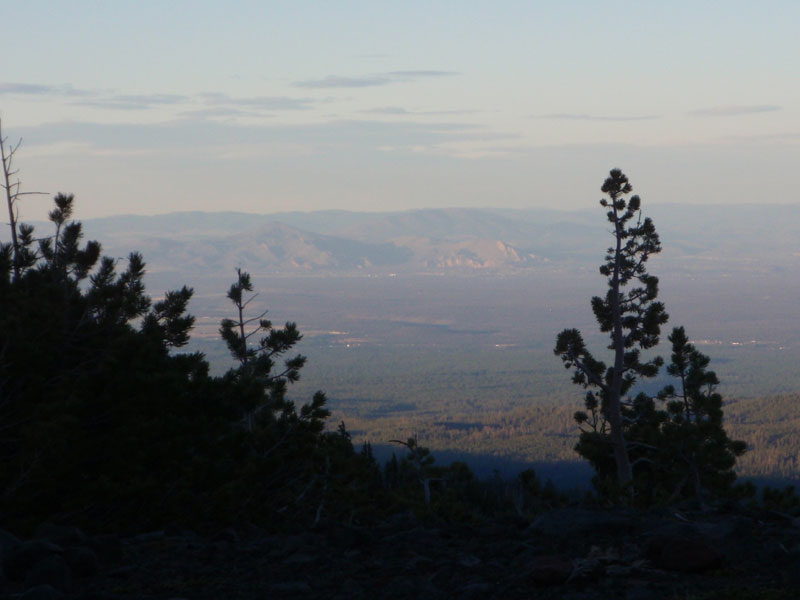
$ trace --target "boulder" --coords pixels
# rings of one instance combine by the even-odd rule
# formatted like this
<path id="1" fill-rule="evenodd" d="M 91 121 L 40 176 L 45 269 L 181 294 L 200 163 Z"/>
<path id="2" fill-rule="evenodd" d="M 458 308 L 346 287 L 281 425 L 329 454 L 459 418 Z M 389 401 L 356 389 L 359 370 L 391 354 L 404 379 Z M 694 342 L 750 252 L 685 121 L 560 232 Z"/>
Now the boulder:
<path id="1" fill-rule="evenodd" d="M 53 555 L 61 555 L 63 551 L 62 547 L 48 541 L 42 540 L 32 540 L 19 543 L 3 553 L 2 562 L 3 570 L 6 577 L 12 581 L 19 582 L 24 581 L 28 573 L 36 564 Z"/>
<path id="2" fill-rule="evenodd" d="M 702 572 L 718 568 L 724 564 L 726 558 L 717 548 L 702 540 L 679 537 L 653 536 L 649 541 L 645 550 L 645 556 L 658 568 L 671 571 L 690 572 Z"/>
<path id="3" fill-rule="evenodd" d="M 64 597 L 62 593 L 50 585 L 44 584 L 28 589 L 25 593 L 20 596 L 20 600 L 58 600 Z"/>
<path id="4" fill-rule="evenodd" d="M 426 577 L 422 576 L 402 576 L 398 577 L 393 577 L 382 586 L 381 593 L 379 597 L 390 598 L 398 600 L 409 600 L 421 598 L 431 599 L 432 600 L 445 597 L 451 597 L 449 593 L 446 595 L 441 591 L 437 589 L 433 583 Z"/>
<path id="5" fill-rule="evenodd" d="M 89 539 L 86 534 L 76 527 L 63 526 L 50 523 L 44 523 L 37 528 L 34 535 L 35 539 L 45 539 L 62 546 L 79 545 L 86 545 Z"/>
<path id="6" fill-rule="evenodd" d="M 56 554 L 52 554 L 35 563 L 28 571 L 25 578 L 25 585 L 30 588 L 45 585 L 49 585 L 56 589 L 64 592 L 68 591 L 71 585 L 72 574 L 69 567 L 63 556 Z"/>
<path id="7" fill-rule="evenodd" d="M 601 511 L 573 508 L 565 508 L 544 513 L 535 519 L 527 529 L 529 535 L 542 535 L 562 538 L 583 539 L 590 539 L 597 535 L 616 536 L 631 532 L 636 526 L 635 518 L 629 513 L 621 511 Z"/>
<path id="8" fill-rule="evenodd" d="M 349 525 L 325 523 L 324 529 L 318 526 L 316 530 L 321 532 L 327 540 L 340 549 L 356 549 L 374 543 L 375 535 L 371 530 L 361 527 Z"/>
<path id="9" fill-rule="evenodd" d="M 0 529 L 0 559 L 4 553 L 4 552 L 18 545 L 21 541 L 17 537 L 10 533 L 4 530 Z"/>
<path id="10" fill-rule="evenodd" d="M 269 586 L 270 591 L 279 594 L 308 594 L 312 592 L 311 586 L 306 581 L 291 581 L 293 582 L 276 583 Z"/>
<path id="11" fill-rule="evenodd" d="M 221 543 L 234 544 L 238 543 L 240 539 L 238 534 L 236 530 L 231 526 L 216 533 L 211 539 L 212 542 L 217 542 Z"/>
<path id="12" fill-rule="evenodd" d="M 90 547 L 96 554 L 99 560 L 105 564 L 115 564 L 121 561 L 122 557 L 122 543 L 119 537 L 115 535 L 103 535 L 93 537 L 90 541 Z"/>
<path id="13" fill-rule="evenodd" d="M 566 583 L 573 571 L 573 565 L 571 560 L 562 557 L 552 556 L 544 556 L 536 559 L 534 564 L 528 572 L 529 580 L 536 585 L 556 585 Z"/>
<path id="14" fill-rule="evenodd" d="M 493 587 L 490 583 L 481 581 L 470 583 L 459 588 L 457 595 L 460 598 L 468 598 L 483 599 L 490 595 Z"/>
<path id="15" fill-rule="evenodd" d="M 65 556 L 67 563 L 74 574 L 79 577 L 88 577 L 96 574 L 99 569 L 99 560 L 96 553 L 90 548 L 85 546 L 73 546 L 66 549 Z"/>
<path id="16" fill-rule="evenodd" d="M 418 523 L 416 516 L 412 510 L 407 510 L 389 516 L 386 520 L 387 523 L 392 526 L 411 527 Z"/>

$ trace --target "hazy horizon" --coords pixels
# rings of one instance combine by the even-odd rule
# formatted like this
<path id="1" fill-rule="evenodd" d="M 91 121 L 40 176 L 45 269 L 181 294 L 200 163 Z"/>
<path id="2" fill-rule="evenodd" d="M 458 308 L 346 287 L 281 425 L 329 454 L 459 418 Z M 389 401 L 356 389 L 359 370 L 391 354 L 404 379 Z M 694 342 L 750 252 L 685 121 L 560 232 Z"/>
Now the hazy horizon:
<path id="1" fill-rule="evenodd" d="M 263 212 L 240 210 L 202 210 L 198 209 L 174 210 L 163 212 L 146 213 L 124 212 L 92 217 L 81 217 L 79 200 L 76 196 L 78 203 L 75 220 L 86 221 L 131 217 L 160 217 L 184 214 L 235 214 L 261 216 L 278 216 L 286 214 L 303 214 L 333 212 L 363 214 L 396 214 L 423 211 L 469 210 L 484 211 L 528 211 L 545 210 L 553 212 L 561 212 L 573 214 L 584 213 L 592 207 L 578 207 L 560 208 L 542 207 L 533 205 L 525 207 L 479 205 L 473 206 L 452 205 L 448 206 L 424 206 L 413 208 L 388 208 L 380 210 L 329 208 L 286 210 Z M 673 202 L 663 202 L 659 203 L 650 203 L 642 209 L 643 216 L 647 216 L 648 209 L 671 207 L 716 208 L 723 206 L 715 203 L 700 204 Z M 740 203 L 735 206 L 742 208 L 756 208 L 765 210 L 773 207 L 800 208 L 800 201 L 781 203 Z M 46 223 L 42 218 L 36 220 L 21 218 L 20 222 Z M 51 200 L 48 196 L 47 203 L 49 208 Z M 8 225 L 7 220 L 2 223 Z"/>

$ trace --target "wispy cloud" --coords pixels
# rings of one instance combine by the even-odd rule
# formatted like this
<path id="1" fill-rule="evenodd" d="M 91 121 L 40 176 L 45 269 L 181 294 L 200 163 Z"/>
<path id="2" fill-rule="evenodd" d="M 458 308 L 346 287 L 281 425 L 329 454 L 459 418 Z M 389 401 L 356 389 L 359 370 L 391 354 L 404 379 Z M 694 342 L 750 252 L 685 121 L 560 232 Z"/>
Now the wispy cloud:
<path id="1" fill-rule="evenodd" d="M 193 95 L 186 95 L 166 93 L 132 94 L 121 93 L 117 90 L 94 91 L 79 89 L 67 84 L 58 85 L 10 82 L 0 82 L 0 95 L 13 95 L 53 99 L 61 98 L 76 106 L 85 106 L 108 110 L 139 111 L 162 107 L 189 107 L 199 105 L 209 107 L 228 107 L 229 110 L 218 109 L 218 116 L 235 114 L 234 109 L 241 109 L 240 115 L 255 114 L 259 111 L 303 110 L 312 108 L 314 104 L 324 101 L 319 99 L 275 96 L 234 97 L 218 92 L 210 92 Z M 213 111 L 207 110 L 204 115 L 211 116 Z"/>
<path id="2" fill-rule="evenodd" d="M 413 112 L 408 110 L 401 107 L 391 107 L 378 107 L 370 109 L 360 111 L 361 113 L 368 114 L 396 115 L 410 115 L 414 114 Z"/>
<path id="3" fill-rule="evenodd" d="M 257 117 L 261 118 L 274 116 L 262 113 L 257 111 L 247 110 L 241 108 L 226 106 L 213 106 L 208 108 L 195 109 L 184 111 L 178 114 L 178 116 L 188 118 L 196 118 L 200 119 L 224 117 Z"/>
<path id="4" fill-rule="evenodd" d="M 230 106 L 244 108 L 249 108 L 267 110 L 303 110 L 311 108 L 315 100 L 310 98 L 302 98 L 278 96 L 264 96 L 236 98 L 220 93 L 212 92 L 200 95 L 200 99 L 208 105 L 223 106 Z"/>
<path id="5" fill-rule="evenodd" d="M 375 75 L 377 76 L 348 77 L 336 76 L 328 76 L 322 79 L 298 81 L 293 84 L 295 87 L 306 88 L 354 88 L 380 86 L 392 83 L 392 80 L 384 76 Z"/>
<path id="6" fill-rule="evenodd" d="M 780 111 L 783 107 L 776 105 L 732 105 L 730 106 L 721 106 L 695 110 L 687 114 L 694 116 L 738 116 L 745 115 L 768 112 Z"/>
<path id="7" fill-rule="evenodd" d="M 407 78 L 411 79 L 433 77 L 447 77 L 460 75 L 459 72 L 439 70 L 403 70 L 399 71 L 394 71 L 387 73 L 388 76 L 401 79 Z"/>
<path id="8" fill-rule="evenodd" d="M 2 82 L 0 85 L 0 95 L 5 94 L 43 96 L 87 96 L 94 95 L 94 92 L 78 89 L 66 84 L 60 85 L 36 84 L 12 82 Z"/>
<path id="9" fill-rule="evenodd" d="M 786 131 L 787 132 L 753 134 L 747 135 L 729 135 L 722 138 L 726 141 L 749 142 L 800 142 L 800 131 Z"/>
<path id="10" fill-rule="evenodd" d="M 621 116 L 596 115 L 569 113 L 552 113 L 554 114 L 536 115 L 531 115 L 532 118 L 540 119 L 559 120 L 601 121 L 621 122 L 626 121 L 639 121 L 660 119 L 658 115 Z"/>
<path id="11" fill-rule="evenodd" d="M 173 105 L 183 104 L 192 101 L 189 97 L 181 95 L 171 94 L 137 94 L 133 95 L 123 94 L 75 102 L 72 104 L 101 108 L 119 110 L 146 110 L 154 106 Z"/>
<path id="12" fill-rule="evenodd" d="M 142 110 L 150 108 L 150 105 L 140 103 L 132 102 L 113 101 L 106 99 L 99 99 L 95 100 L 88 100 L 71 103 L 76 106 L 82 106 L 102 109 L 119 110 L 127 111 Z"/>
<path id="13" fill-rule="evenodd" d="M 170 94 L 142 94 L 140 95 L 120 95 L 113 98 L 113 99 L 126 102 L 149 104 L 177 104 L 187 102 L 190 98 L 184 95 Z"/>
<path id="14" fill-rule="evenodd" d="M 514 139 L 518 135 L 492 131 L 471 123 L 447 123 L 395 122 L 360 120 L 342 120 L 311 124 L 243 124 L 206 118 L 199 118 L 195 117 L 150 124 L 136 124 L 73 122 L 50 123 L 45 125 L 17 128 L 31 146 L 51 144 L 89 143 L 95 152 L 127 151 L 136 150 L 155 153 L 174 152 L 211 152 L 218 146 L 247 146 L 251 148 L 266 145 L 275 148 L 282 146 L 301 147 L 306 152 L 324 156 L 346 153 L 368 156 L 380 147 L 391 147 L 399 151 L 429 152 L 456 155 L 458 147 L 465 144 L 495 144 L 503 140 Z"/>
<path id="15" fill-rule="evenodd" d="M 366 109 L 358 112 L 365 114 L 395 115 L 402 116 L 413 116 L 428 115 L 432 116 L 449 115 L 456 115 L 473 114 L 481 111 L 473 110 L 432 110 L 426 111 L 410 110 L 400 107 L 392 106 L 386 107 L 378 107 L 370 109 Z"/>
<path id="16" fill-rule="evenodd" d="M 313 79 L 294 82 L 295 87 L 315 89 L 320 88 L 354 88 L 382 86 L 400 82 L 407 82 L 425 78 L 434 78 L 456 76 L 461 74 L 457 72 L 437 70 L 402 70 L 355 77 L 330 75 L 321 79 Z"/>
<path id="17" fill-rule="evenodd" d="M 203 104 L 209 107 L 223 108 L 228 107 L 226 111 L 220 111 L 220 116 L 223 112 L 228 116 L 232 116 L 236 109 L 240 109 L 240 115 L 251 114 L 255 111 L 301 110 L 311 108 L 312 99 L 308 98 L 276 97 L 261 96 L 257 97 L 232 97 L 222 93 L 210 92 L 194 96 L 166 94 L 117 95 L 78 102 L 74 104 L 86 105 L 101 108 L 125 110 L 143 110 L 159 106 L 171 106 Z M 251 109 L 250 113 L 241 109 Z M 211 112 L 207 110 L 206 114 L 210 116 Z"/>

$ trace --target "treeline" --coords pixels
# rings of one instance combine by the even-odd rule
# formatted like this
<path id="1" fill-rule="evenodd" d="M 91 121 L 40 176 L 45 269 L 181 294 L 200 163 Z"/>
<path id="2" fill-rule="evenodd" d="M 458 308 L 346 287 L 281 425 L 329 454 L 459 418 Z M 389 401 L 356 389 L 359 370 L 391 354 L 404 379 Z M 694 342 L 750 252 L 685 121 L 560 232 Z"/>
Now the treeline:
<path id="1" fill-rule="evenodd" d="M 46 518 L 67 520 L 90 528 L 151 526 L 167 520 L 231 519 L 259 511 L 268 519 L 280 521 L 305 507 L 292 502 L 322 469 L 323 456 L 336 456 L 337 440 L 324 432 L 324 396 L 317 395 L 299 409 L 285 399 L 286 386 L 300 365 L 295 357 L 273 371 L 274 361 L 291 348 L 293 340 L 286 337 L 287 344 L 258 349 L 265 360 L 257 373 L 240 364 L 218 378 L 210 376 L 203 355 L 174 353 L 187 342 L 193 319 L 185 311 L 193 290 L 186 287 L 167 293 L 155 303 L 145 292 L 143 258 L 134 252 L 124 263 L 102 255 L 99 242 L 83 242 L 81 224 L 72 220 L 73 197 L 59 194 L 50 215 L 55 232 L 42 236 L 20 223 L 17 236 L 0 251 L 0 416 L 3 426 L 0 442 L 0 510 L 18 529 L 30 528 Z M 285 329 L 271 329 L 266 337 L 284 335 Z M 311 488 L 305 497 L 313 500 L 317 491 Z"/>
<path id="2" fill-rule="evenodd" d="M 357 403 L 348 403 L 346 413 L 337 407 L 337 402 L 332 401 L 333 419 L 346 418 L 355 440 L 382 443 L 401 433 L 417 432 L 420 440 L 434 451 L 450 451 L 462 454 L 502 456 L 532 463 L 581 460 L 574 450 L 577 437 L 577 429 L 571 419 L 576 405 L 559 404 L 477 411 L 463 410 L 453 413 L 436 404 L 427 405 L 424 411 L 417 409 L 377 415 L 370 409 L 359 411 Z M 800 428 L 800 394 L 786 394 L 725 403 L 725 426 L 731 437 L 748 441 L 748 452 L 738 459 L 736 470 L 740 477 L 768 478 L 772 480 L 800 481 L 800 438 L 795 434 Z M 488 406 L 495 405 L 487 399 Z"/>
<path id="3" fill-rule="evenodd" d="M 733 434 L 748 441 L 750 451 L 739 460 L 739 473 L 744 475 L 800 482 L 800 439 L 797 435 L 800 425 L 800 394 L 785 394 L 781 395 L 740 401 L 729 405 L 726 409 L 728 428 Z"/>

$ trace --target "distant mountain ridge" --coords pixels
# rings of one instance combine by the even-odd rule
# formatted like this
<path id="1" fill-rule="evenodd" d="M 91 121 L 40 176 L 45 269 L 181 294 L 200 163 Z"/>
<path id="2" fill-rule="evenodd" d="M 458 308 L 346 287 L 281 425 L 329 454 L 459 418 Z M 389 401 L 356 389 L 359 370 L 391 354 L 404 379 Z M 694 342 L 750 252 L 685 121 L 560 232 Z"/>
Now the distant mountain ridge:
<path id="1" fill-rule="evenodd" d="M 181 212 L 150 216 L 127 215 L 85 220 L 86 235 L 102 242 L 107 253 L 122 256 L 135 249 L 143 252 L 151 270 L 183 270 L 229 269 L 239 265 L 254 272 L 395 271 L 513 271 L 565 264 L 595 265 L 611 239 L 601 209 L 576 212 L 541 209 L 444 208 L 388 212 L 351 212 L 338 210 L 263 214 L 228 212 Z M 665 248 L 661 260 L 668 264 L 753 263 L 764 269 L 800 265 L 800 205 L 744 206 L 657 205 L 646 208 L 646 215 L 653 218 Z M 41 223 L 37 229 L 44 231 L 49 225 Z"/>

